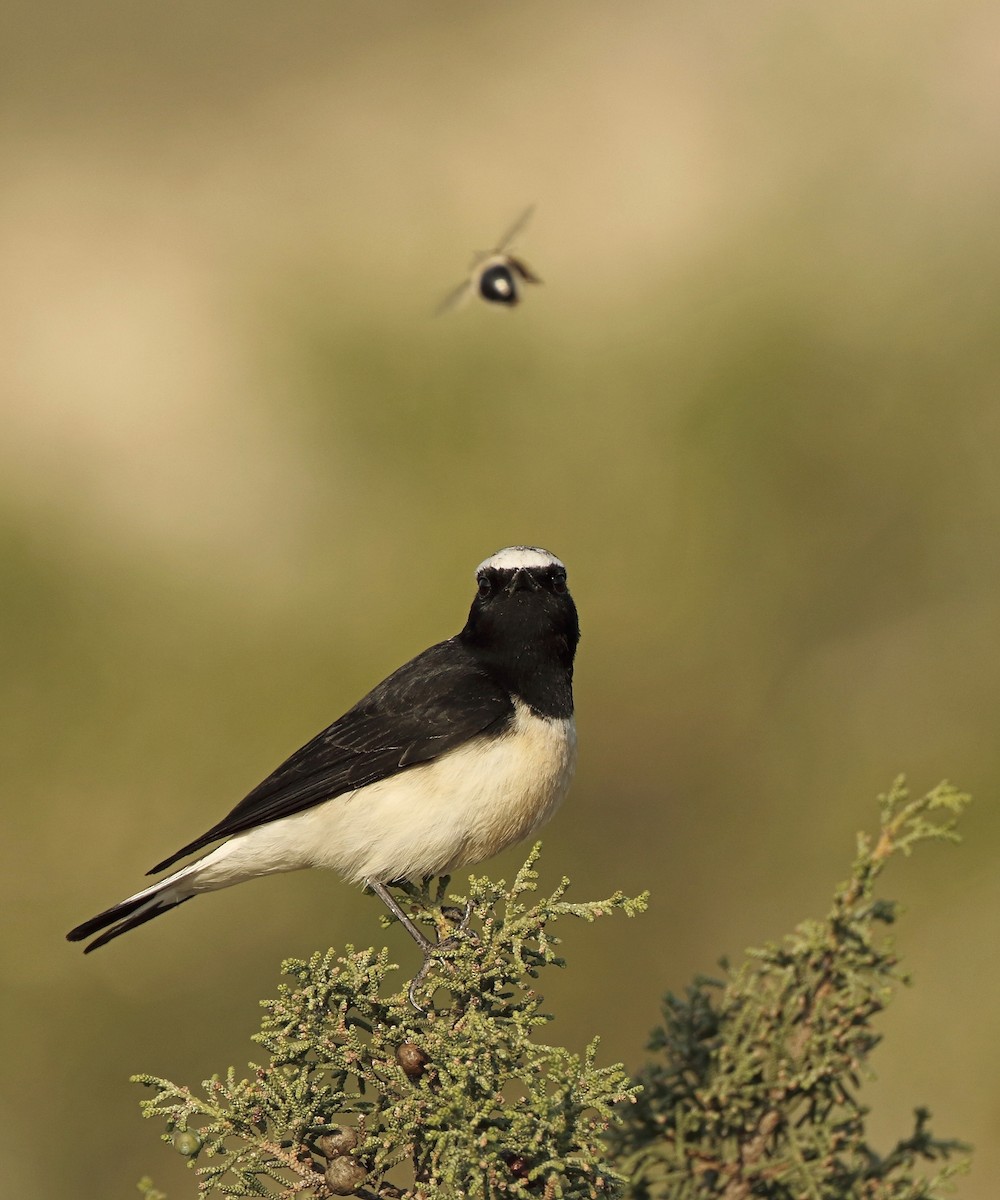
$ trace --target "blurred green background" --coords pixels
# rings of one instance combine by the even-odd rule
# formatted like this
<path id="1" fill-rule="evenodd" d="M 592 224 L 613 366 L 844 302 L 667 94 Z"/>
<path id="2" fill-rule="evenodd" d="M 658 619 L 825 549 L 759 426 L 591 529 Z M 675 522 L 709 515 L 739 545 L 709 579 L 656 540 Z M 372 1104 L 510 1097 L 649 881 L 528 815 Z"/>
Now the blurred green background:
<path id="1" fill-rule="evenodd" d="M 85 4 L 8 0 L 1 19 L 0 524 L 6 837 L 2 840 L 4 1049 L 0 1191 L 11 1196 L 131 1197 L 146 1171 L 177 1200 L 195 1183 L 138 1113 L 133 1070 L 193 1081 L 257 1053 L 248 1041 L 283 956 L 381 939 L 377 904 L 328 875 L 283 876 L 203 899 L 85 959 L 62 939 L 68 927 L 140 886 L 143 870 L 215 821 L 280 760 L 405 658 L 461 627 L 479 559 L 511 541 L 544 544 L 566 560 L 585 631 L 578 662 L 579 777 L 546 837 L 544 882 L 571 874 L 579 897 L 652 888 L 649 916 L 566 933 L 571 967 L 546 988 L 561 1017 L 551 1035 L 576 1048 L 601 1031 L 604 1056 L 637 1067 L 663 991 L 824 909 L 882 790 L 901 769 L 921 791 L 947 775 L 977 794 L 961 850 L 933 850 L 891 870 L 886 887 L 909 906 L 897 938 L 917 983 L 887 1013 L 870 1098 L 882 1147 L 909 1128 L 910 1107 L 927 1102 L 937 1131 L 977 1142 L 977 1168 L 959 1187 L 963 1200 L 992 1198 L 1000 1166 L 997 1010 L 1000 567 L 1000 12 L 994 3 L 569 3 L 480 5 L 233 0 Z M 538 209 L 519 246 L 546 282 L 515 312 L 475 305 L 436 322 L 428 315 L 467 265 L 530 202 Z M 414 951 L 392 931 L 389 945 L 409 968 Z M 487 869 L 508 874 L 524 855 L 514 851 Z"/>

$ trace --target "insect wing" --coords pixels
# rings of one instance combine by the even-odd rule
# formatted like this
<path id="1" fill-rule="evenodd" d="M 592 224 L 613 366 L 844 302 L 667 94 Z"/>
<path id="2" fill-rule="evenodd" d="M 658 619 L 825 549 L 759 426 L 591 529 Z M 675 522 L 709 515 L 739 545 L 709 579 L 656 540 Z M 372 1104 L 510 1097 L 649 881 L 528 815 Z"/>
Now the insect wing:
<path id="1" fill-rule="evenodd" d="M 499 242 L 496 248 L 495 253 L 503 252 L 523 230 L 527 225 L 531 218 L 534 212 L 534 204 L 525 210 L 505 233 Z"/>
<path id="2" fill-rule="evenodd" d="M 473 282 L 471 278 L 467 278 L 461 284 L 446 295 L 435 310 L 434 316 L 439 316 L 453 310 L 463 303 L 471 293 Z"/>
<path id="3" fill-rule="evenodd" d="M 542 284 L 543 280 L 532 271 L 523 260 L 507 255 L 507 261 L 510 267 L 525 281 L 534 284 Z"/>

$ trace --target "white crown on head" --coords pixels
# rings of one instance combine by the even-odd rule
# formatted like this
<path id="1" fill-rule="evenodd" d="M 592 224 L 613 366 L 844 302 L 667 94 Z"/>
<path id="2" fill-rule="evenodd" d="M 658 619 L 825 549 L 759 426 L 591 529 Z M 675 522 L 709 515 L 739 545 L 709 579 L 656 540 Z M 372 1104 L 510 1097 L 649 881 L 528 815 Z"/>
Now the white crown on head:
<path id="1" fill-rule="evenodd" d="M 476 570 L 476 575 L 485 570 L 509 570 L 555 567 L 566 569 L 562 561 L 546 550 L 538 547 L 522 546 L 509 546 L 498 551 L 480 563 Z"/>

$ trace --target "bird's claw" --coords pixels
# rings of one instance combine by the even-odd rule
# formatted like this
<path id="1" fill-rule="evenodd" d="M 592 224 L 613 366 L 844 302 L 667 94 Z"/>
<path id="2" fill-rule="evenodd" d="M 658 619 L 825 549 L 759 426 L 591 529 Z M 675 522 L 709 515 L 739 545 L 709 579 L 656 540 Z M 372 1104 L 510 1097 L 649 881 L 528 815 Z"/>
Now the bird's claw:
<path id="1" fill-rule="evenodd" d="M 451 934 L 439 944 L 443 945 L 452 942 L 467 932 L 473 913 L 474 905 L 471 897 L 466 904 L 464 910 L 460 910 L 452 905 L 441 909 L 442 915 L 447 917 L 457 922 L 457 926 Z"/>
<path id="2" fill-rule="evenodd" d="M 450 949 L 457 945 L 461 937 L 467 933 L 473 912 L 473 900 L 469 898 L 460 922 L 453 933 L 434 944 L 427 942 L 422 946 L 424 957 L 421 968 L 410 982 L 408 989 L 409 1002 L 416 1011 L 424 1014 L 427 1010 L 417 1002 L 416 992 L 430 971 L 434 961 L 440 951 Z"/>

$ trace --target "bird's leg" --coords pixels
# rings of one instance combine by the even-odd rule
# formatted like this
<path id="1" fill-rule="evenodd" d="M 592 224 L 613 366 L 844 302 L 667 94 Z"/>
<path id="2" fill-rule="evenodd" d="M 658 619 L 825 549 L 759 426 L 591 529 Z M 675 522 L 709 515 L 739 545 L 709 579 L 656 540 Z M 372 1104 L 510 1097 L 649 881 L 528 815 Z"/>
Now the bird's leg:
<path id="1" fill-rule="evenodd" d="M 421 968 L 411 981 L 408 988 L 408 997 L 412 1007 L 419 1012 L 425 1011 L 416 998 L 416 990 L 423 981 L 431 967 L 436 947 L 417 927 L 411 919 L 406 915 L 385 886 L 377 880 L 369 878 L 364 881 L 383 902 L 400 922 L 420 948 L 423 954 L 423 962 Z"/>
<path id="2" fill-rule="evenodd" d="M 434 944 L 423 934 L 409 917 L 403 911 L 384 884 L 371 878 L 366 878 L 365 883 L 383 902 L 402 925 L 424 953 L 425 961 L 434 948 Z"/>
<path id="3" fill-rule="evenodd" d="M 371 878 L 366 878 L 365 883 L 383 902 L 421 949 L 423 956 L 422 966 L 409 984 L 408 995 L 410 1002 L 414 1009 L 420 1012 L 425 1011 L 416 999 L 415 992 L 430 970 L 436 950 L 453 943 L 456 938 L 467 931 L 473 910 L 473 902 L 471 896 L 467 903 L 464 914 L 455 933 L 436 944 L 431 942 L 403 911 L 384 884 Z"/>
<path id="4" fill-rule="evenodd" d="M 445 938 L 439 939 L 437 945 L 433 946 L 428 943 L 429 949 L 424 951 L 424 960 L 422 966 L 409 985 L 408 994 L 412 1006 L 419 1011 L 424 1011 L 416 1000 L 415 995 L 416 990 L 423 981 L 430 969 L 436 952 L 443 948 L 447 948 L 453 946 L 461 936 L 467 932 L 473 909 L 473 902 L 471 897 L 467 902 L 463 916 L 454 933 Z"/>

